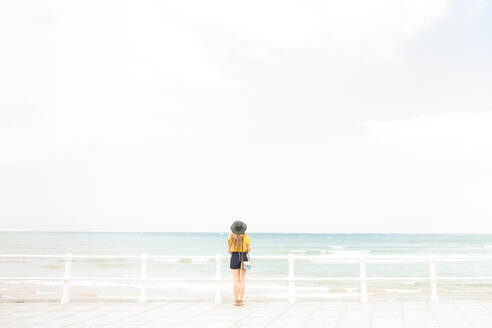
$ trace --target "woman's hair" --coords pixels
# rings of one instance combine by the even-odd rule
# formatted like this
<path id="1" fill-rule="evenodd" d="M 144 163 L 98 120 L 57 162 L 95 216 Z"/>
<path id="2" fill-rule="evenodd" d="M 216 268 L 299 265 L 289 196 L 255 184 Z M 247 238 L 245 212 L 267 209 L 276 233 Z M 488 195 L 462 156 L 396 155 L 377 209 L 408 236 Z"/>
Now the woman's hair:
<path id="1" fill-rule="evenodd" d="M 235 249 L 240 250 L 242 246 L 242 242 L 244 238 L 244 234 L 236 234 L 231 232 L 229 238 L 229 244 Z"/>

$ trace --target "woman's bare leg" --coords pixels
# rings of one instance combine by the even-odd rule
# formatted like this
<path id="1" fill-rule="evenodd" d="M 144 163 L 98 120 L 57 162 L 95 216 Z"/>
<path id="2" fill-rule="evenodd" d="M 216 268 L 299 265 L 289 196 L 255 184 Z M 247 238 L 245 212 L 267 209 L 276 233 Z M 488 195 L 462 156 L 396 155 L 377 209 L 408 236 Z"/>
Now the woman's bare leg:
<path id="1" fill-rule="evenodd" d="M 242 304 L 245 291 L 245 280 L 246 270 L 242 269 L 236 271 L 239 271 L 239 300 L 241 304 Z"/>
<path id="2" fill-rule="evenodd" d="M 233 289 L 235 301 L 235 304 L 237 304 L 240 298 L 239 299 L 240 287 L 240 269 L 234 269 L 236 270 L 232 270 L 233 274 Z"/>

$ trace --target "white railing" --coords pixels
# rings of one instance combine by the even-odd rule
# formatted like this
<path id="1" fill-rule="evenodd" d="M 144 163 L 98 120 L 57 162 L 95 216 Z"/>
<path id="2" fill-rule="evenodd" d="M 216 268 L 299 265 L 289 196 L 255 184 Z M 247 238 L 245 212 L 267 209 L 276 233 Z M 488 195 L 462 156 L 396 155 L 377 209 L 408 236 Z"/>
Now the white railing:
<path id="1" fill-rule="evenodd" d="M 302 256 L 291 254 L 285 256 L 251 256 L 251 260 L 288 260 L 288 277 L 249 277 L 248 280 L 267 281 L 288 281 L 288 302 L 294 304 L 296 300 L 295 281 L 360 281 L 360 302 L 368 302 L 367 281 L 429 281 L 431 289 L 431 301 L 438 302 L 437 280 L 492 280 L 492 276 L 459 276 L 437 277 L 435 262 L 481 261 L 486 260 L 492 260 L 492 255 L 487 256 L 477 255 L 449 256 L 442 255 L 438 256 L 431 255 L 421 256 L 382 256 L 364 255 L 355 257 L 327 256 Z M 216 282 L 215 303 L 221 304 L 221 293 L 220 289 L 222 280 L 230 280 L 221 278 L 221 261 L 230 257 L 218 254 L 214 256 L 161 256 L 144 254 L 138 255 L 74 255 L 69 253 L 64 255 L 28 255 L 18 254 L 0 255 L 0 259 L 10 258 L 23 259 L 27 258 L 64 259 L 65 268 L 63 277 L 0 277 L 2 281 L 25 280 L 40 281 L 44 280 L 51 281 L 61 280 L 63 284 L 61 303 L 65 304 L 69 302 L 69 290 L 71 281 L 78 280 L 123 280 L 140 281 L 139 303 L 146 303 L 146 282 L 152 280 L 211 280 Z M 76 277 L 71 275 L 71 266 L 73 259 L 140 259 L 141 268 L 139 277 Z M 216 272 L 215 277 L 147 277 L 147 268 L 149 259 L 181 259 L 216 260 Z M 306 260 L 321 263 L 359 263 L 359 276 L 353 277 L 294 277 L 294 264 L 296 260 L 302 261 Z M 429 263 L 429 275 L 421 277 L 368 277 L 366 273 L 366 263 L 410 263 L 412 262 Z"/>

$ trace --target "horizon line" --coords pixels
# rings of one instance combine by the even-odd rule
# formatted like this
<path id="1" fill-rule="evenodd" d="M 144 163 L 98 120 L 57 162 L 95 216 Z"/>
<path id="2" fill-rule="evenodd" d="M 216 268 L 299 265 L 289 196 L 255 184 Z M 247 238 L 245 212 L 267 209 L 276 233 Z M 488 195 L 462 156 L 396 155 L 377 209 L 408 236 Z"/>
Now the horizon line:
<path id="1" fill-rule="evenodd" d="M 227 233 L 230 231 L 142 231 L 120 230 L 39 230 L 31 229 L 33 230 L 17 229 L 0 229 L 0 232 L 34 232 L 57 233 L 212 233 L 210 234 L 219 233 Z M 395 231 L 387 232 L 347 232 L 343 231 L 325 232 L 286 232 L 264 231 L 255 231 L 252 233 L 279 234 L 459 234 L 464 235 L 469 234 L 492 235 L 492 232 L 399 232 Z"/>

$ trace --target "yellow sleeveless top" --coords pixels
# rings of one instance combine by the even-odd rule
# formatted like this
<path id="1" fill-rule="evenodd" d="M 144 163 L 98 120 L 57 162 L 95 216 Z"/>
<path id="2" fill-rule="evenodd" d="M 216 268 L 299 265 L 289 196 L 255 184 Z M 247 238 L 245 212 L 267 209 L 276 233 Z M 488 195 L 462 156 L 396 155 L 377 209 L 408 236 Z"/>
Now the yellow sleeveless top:
<path id="1" fill-rule="evenodd" d="M 246 234 L 244 234 L 243 243 L 243 252 L 246 252 L 247 248 L 247 244 L 248 246 L 250 242 L 250 237 Z M 232 252 L 241 252 L 241 249 L 235 249 L 231 244 L 231 248 Z M 230 239 L 228 236 L 226 240 L 228 245 L 230 244 Z"/>

